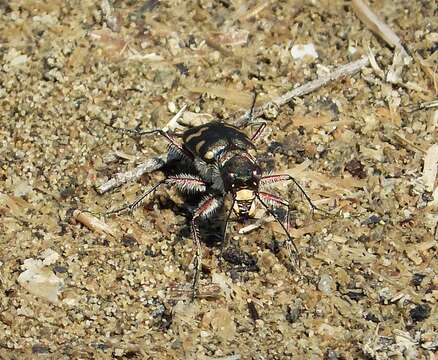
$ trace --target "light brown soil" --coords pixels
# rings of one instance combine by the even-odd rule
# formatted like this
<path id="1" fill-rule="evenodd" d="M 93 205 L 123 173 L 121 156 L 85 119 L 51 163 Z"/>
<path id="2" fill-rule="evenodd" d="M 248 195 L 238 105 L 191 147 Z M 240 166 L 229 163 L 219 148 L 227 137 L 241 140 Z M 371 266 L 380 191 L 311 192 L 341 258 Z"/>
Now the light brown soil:
<path id="1" fill-rule="evenodd" d="M 92 230 L 72 220 L 72 209 L 89 210 L 101 214 L 135 199 L 142 191 L 163 177 L 159 172 L 100 196 L 93 187 L 153 156 L 166 152 L 165 142 L 157 136 L 136 141 L 105 126 L 104 122 L 127 128 L 162 128 L 184 103 L 191 112 L 206 113 L 223 120 L 249 108 L 254 88 L 260 104 L 341 65 L 362 57 L 369 46 L 385 75 L 393 62 L 393 51 L 366 29 L 345 1 L 204 1 L 114 1 L 114 10 L 106 15 L 99 1 L 20 1 L 0 1 L 0 359 L 22 359 L 43 356 L 56 359 L 120 358 L 171 359 L 329 359 L 386 358 L 433 359 L 437 354 L 437 240 L 434 236 L 437 202 L 422 183 L 424 157 L 437 139 L 438 117 L 436 108 L 408 111 L 412 105 L 437 98 L 437 6 L 435 1 L 375 1 L 370 5 L 400 37 L 410 50 L 430 62 L 427 66 L 415 60 L 404 68 L 400 84 L 390 84 L 369 66 L 359 74 L 332 83 L 281 108 L 257 146 L 264 166 L 274 165 L 277 172 L 300 169 L 297 178 L 317 205 L 334 215 L 316 212 L 313 217 L 299 191 L 292 184 L 278 190 L 293 203 L 293 235 L 301 255 L 300 272 L 287 270 L 285 258 L 273 250 L 286 238 L 274 222 L 243 236 L 237 232 L 242 225 L 234 222 L 228 232 L 240 249 L 255 257 L 260 271 L 237 271 L 229 264 L 219 265 L 219 246 L 204 246 L 204 262 L 200 293 L 205 297 L 189 301 L 189 293 L 175 291 L 191 285 L 193 251 L 184 204 L 173 190 L 161 190 L 134 213 L 100 218 L 113 229 L 114 236 Z M 56 284 L 27 285 L 18 279 L 32 263 L 37 267 L 36 273 Z M 293 59 L 290 52 L 292 45 L 313 43 L 319 58 Z"/>

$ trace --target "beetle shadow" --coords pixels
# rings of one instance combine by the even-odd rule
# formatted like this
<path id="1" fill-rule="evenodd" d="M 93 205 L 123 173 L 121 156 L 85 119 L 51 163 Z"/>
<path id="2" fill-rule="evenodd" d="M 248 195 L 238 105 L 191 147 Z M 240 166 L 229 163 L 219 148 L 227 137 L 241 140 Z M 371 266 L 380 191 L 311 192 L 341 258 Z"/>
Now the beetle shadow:
<path id="1" fill-rule="evenodd" d="M 208 248 L 217 248 L 221 249 L 221 259 L 228 263 L 231 271 L 237 272 L 258 271 L 257 257 L 246 252 L 241 249 L 236 242 L 231 240 L 230 224 L 236 222 L 236 220 L 231 220 L 225 235 L 229 241 L 224 242 L 224 234 L 226 225 L 226 221 L 231 205 L 224 201 L 225 204 L 209 217 L 205 219 L 200 218 L 197 221 L 201 242 Z M 174 205 L 170 207 L 174 213 L 184 216 L 186 220 L 185 224 L 181 226 L 177 232 L 177 242 L 187 239 L 192 239 L 192 234 L 190 221 L 194 210 L 198 207 L 200 202 L 206 193 L 185 194 L 180 192 L 184 202 L 184 206 L 178 206 Z M 183 173 L 199 176 L 191 161 L 179 159 L 168 161 L 161 170 L 166 177 L 171 176 L 179 175 Z"/>
<path id="2" fill-rule="evenodd" d="M 207 247 L 212 247 L 220 245 L 225 224 L 225 216 L 226 216 L 224 207 L 222 207 L 207 219 L 198 218 L 197 223 L 199 228 L 201 240 Z M 186 222 L 180 229 L 177 234 L 177 238 L 181 240 L 185 238 L 192 238 L 190 221 L 194 210 L 198 207 L 206 192 L 192 193 L 188 193 L 178 192 L 184 200 L 184 205 L 174 205 L 169 207 L 174 213 L 186 217 Z M 184 174 L 199 176 L 199 175 L 191 161 L 182 159 L 175 159 L 167 162 L 161 170 L 166 177 Z"/>

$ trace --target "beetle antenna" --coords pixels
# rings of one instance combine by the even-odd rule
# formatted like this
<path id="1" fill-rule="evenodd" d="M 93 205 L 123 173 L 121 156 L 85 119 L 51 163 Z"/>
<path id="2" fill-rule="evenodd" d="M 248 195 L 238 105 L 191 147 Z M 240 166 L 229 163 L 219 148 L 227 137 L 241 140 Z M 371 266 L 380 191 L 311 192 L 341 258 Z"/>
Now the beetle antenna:
<path id="1" fill-rule="evenodd" d="M 254 94 L 252 104 L 250 110 L 249 116 L 248 118 L 248 122 L 252 122 L 253 118 L 253 114 L 256 102 L 257 97 L 258 95 L 257 91 L 254 90 Z"/>
<path id="2" fill-rule="evenodd" d="M 234 196 L 233 195 L 232 203 L 230 208 L 228 211 L 224 226 L 222 234 L 222 242 L 220 252 L 221 258 L 222 260 L 222 255 L 224 250 L 227 243 L 226 235 L 227 233 L 228 224 L 231 217 L 236 200 Z"/>

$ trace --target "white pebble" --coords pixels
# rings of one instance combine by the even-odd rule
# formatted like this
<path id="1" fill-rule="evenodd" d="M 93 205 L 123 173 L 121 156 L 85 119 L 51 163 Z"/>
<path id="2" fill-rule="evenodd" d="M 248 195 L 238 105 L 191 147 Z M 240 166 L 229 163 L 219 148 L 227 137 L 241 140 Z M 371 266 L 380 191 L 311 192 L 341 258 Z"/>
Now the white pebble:
<path id="1" fill-rule="evenodd" d="M 294 45 L 290 50 L 292 58 L 295 60 L 299 60 L 305 58 L 303 57 L 308 56 L 312 58 L 318 58 L 318 54 L 313 43 L 308 43 L 310 44 L 298 45 Z"/>
<path id="2" fill-rule="evenodd" d="M 333 279 L 330 275 L 326 274 L 322 274 L 319 281 L 318 285 L 318 289 L 325 294 L 329 294 L 332 293 L 333 287 L 334 289 Z"/>

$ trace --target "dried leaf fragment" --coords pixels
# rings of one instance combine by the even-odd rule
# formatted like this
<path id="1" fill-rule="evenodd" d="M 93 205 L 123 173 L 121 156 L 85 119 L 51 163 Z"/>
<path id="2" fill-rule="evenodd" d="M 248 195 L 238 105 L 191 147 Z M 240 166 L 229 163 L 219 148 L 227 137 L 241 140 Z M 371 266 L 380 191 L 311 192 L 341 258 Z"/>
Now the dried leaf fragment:
<path id="1" fill-rule="evenodd" d="M 224 46 L 224 45 L 233 46 L 237 46 L 246 44 L 248 40 L 249 32 L 250 31 L 242 29 L 240 30 L 235 29 L 233 30 L 228 31 L 230 32 L 222 33 L 213 33 L 210 37 L 211 40 Z"/>
<path id="2" fill-rule="evenodd" d="M 198 113 L 187 111 L 186 111 L 178 122 L 183 125 L 185 126 L 189 126 L 194 127 L 205 124 L 208 122 L 213 120 L 213 116 L 211 114 L 205 113 Z"/>
<path id="3" fill-rule="evenodd" d="M 423 177 L 423 181 L 425 188 L 425 190 L 429 192 L 433 192 L 437 176 L 438 166 L 438 144 L 434 144 L 429 147 L 425 156 L 424 160 Z"/>
<path id="4" fill-rule="evenodd" d="M 4 206 L 8 208 L 8 209 L 12 215 L 21 215 L 25 212 L 25 208 L 29 207 L 29 204 L 24 200 L 19 197 L 11 196 L 8 195 L 0 192 L 0 208 Z"/>
<path id="5" fill-rule="evenodd" d="M 393 61 L 390 67 L 386 76 L 386 80 L 390 83 L 397 84 L 402 82 L 402 77 L 403 68 L 406 64 L 406 58 L 403 52 L 400 48 L 396 48 L 394 52 Z"/>
<path id="6" fill-rule="evenodd" d="M 45 265 L 50 264 L 57 259 L 55 252 L 50 250 L 43 253 L 47 256 L 44 260 L 26 259 L 22 267 L 25 271 L 20 274 L 18 278 L 18 283 L 32 294 L 38 297 L 45 299 L 54 304 L 58 304 L 59 302 L 58 295 L 63 286 L 63 280 L 57 277 L 50 268 Z"/>

